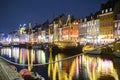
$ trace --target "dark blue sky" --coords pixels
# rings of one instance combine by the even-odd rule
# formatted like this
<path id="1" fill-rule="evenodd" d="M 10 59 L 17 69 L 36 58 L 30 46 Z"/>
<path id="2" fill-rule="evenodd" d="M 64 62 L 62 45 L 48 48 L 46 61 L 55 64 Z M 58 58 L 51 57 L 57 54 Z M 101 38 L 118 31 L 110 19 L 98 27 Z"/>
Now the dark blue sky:
<path id="1" fill-rule="evenodd" d="M 0 32 L 3 32 L 8 33 L 17 29 L 18 29 L 20 24 L 29 23 L 27 22 L 38 23 L 42 23 L 46 21 L 47 19 L 51 21 L 54 14 L 54 17 L 56 17 L 62 13 L 74 15 L 75 17 L 82 18 L 89 15 L 92 11 L 94 13 L 96 11 L 100 9 L 100 4 L 103 3 L 107 2 L 109 0 L 0 0 Z"/>

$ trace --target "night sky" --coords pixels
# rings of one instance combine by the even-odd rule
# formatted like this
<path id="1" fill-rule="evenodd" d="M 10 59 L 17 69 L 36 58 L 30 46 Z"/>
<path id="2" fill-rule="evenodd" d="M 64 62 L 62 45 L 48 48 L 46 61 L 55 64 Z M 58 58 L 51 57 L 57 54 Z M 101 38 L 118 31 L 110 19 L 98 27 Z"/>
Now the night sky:
<path id="1" fill-rule="evenodd" d="M 0 32 L 8 33 L 17 29 L 18 29 L 20 24 L 29 23 L 27 22 L 37 23 L 41 23 L 41 24 L 47 20 L 47 18 L 50 22 L 53 18 L 53 17 L 57 17 L 59 15 L 63 13 L 73 15 L 76 17 L 81 18 L 83 18 L 93 12 L 93 13 L 98 10 L 100 9 L 100 5 L 101 3 L 105 3 L 109 0 L 0 0 Z"/>

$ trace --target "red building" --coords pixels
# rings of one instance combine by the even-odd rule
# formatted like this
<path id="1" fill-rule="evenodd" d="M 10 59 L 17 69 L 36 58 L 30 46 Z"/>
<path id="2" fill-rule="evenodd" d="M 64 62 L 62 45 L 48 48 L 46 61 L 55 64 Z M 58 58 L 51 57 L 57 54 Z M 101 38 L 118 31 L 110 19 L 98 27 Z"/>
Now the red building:
<path id="1" fill-rule="evenodd" d="M 78 27 L 80 20 L 79 19 L 75 19 L 73 22 L 68 25 L 64 25 L 62 28 L 62 40 L 70 40 L 77 41 L 78 39 Z"/>

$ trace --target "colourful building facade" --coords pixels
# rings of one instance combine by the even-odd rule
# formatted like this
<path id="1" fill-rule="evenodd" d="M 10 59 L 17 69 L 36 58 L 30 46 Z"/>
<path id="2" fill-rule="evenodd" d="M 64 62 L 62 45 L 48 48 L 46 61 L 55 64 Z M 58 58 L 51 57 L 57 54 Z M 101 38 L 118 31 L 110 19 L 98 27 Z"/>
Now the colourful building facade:
<path id="1" fill-rule="evenodd" d="M 64 25 L 62 28 L 62 40 L 67 40 L 78 41 L 78 35 L 79 33 L 78 32 L 79 20 L 77 20 L 73 21 L 70 25 Z"/>
<path id="2" fill-rule="evenodd" d="M 107 9 L 101 11 L 103 12 L 99 15 L 100 23 L 100 33 L 99 37 L 100 41 L 102 44 L 106 44 L 111 42 L 114 41 L 114 34 L 113 25 L 114 15 L 114 11 L 113 13 L 112 8 Z"/>

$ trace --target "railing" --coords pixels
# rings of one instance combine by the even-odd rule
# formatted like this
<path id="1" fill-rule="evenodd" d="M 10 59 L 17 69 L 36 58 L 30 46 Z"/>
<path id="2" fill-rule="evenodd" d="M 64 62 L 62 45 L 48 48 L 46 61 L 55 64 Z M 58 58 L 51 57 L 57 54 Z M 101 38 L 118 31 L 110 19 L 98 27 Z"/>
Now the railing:
<path id="1" fill-rule="evenodd" d="M 9 79 L 8 75 L 7 75 L 5 70 L 4 70 L 2 65 L 0 63 L 0 73 L 3 73 L 1 74 L 0 75 L 0 80 L 9 80 Z M 6 76 L 5 77 L 5 75 L 6 75 Z"/>
<path id="2" fill-rule="evenodd" d="M 19 75 L 17 72 L 18 71 L 13 70 L 8 63 L 7 64 L 4 60 L 0 59 L 0 63 L 1 61 L 0 66 L 0 72 L 1 72 L 0 76 L 1 80 L 17 80 L 15 79 L 23 80 Z"/>

